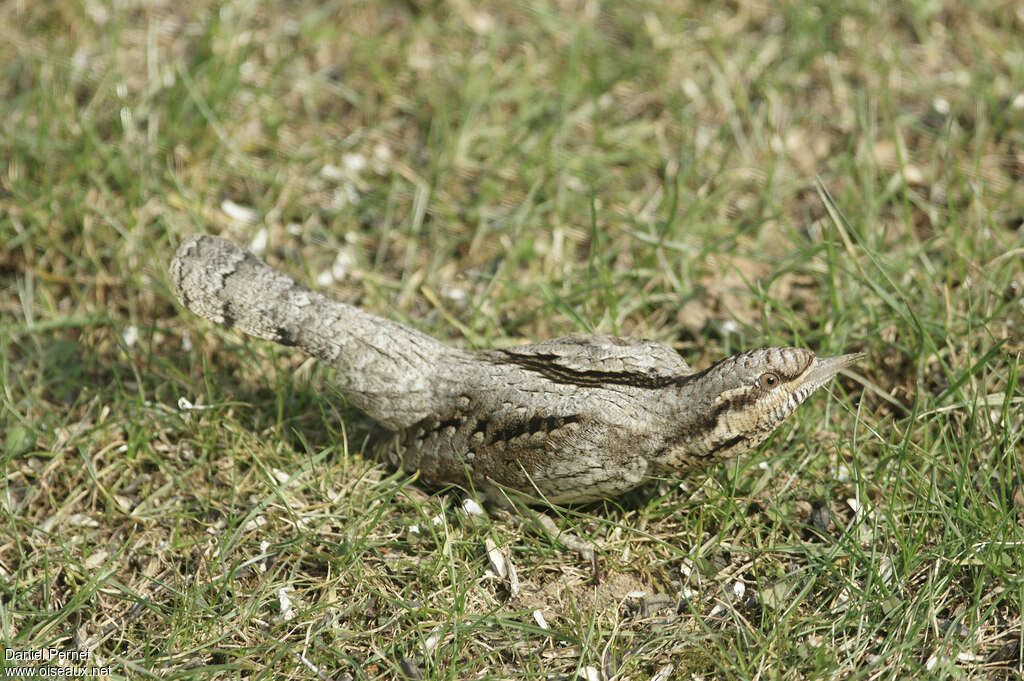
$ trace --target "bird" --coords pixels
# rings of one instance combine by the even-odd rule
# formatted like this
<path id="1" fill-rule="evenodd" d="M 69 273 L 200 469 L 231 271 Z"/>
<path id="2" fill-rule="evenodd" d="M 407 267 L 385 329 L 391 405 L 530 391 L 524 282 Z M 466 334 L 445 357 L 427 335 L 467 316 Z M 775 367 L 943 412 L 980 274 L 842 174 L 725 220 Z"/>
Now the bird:
<path id="1" fill-rule="evenodd" d="M 200 317 L 304 352 L 335 369 L 334 382 L 347 400 L 378 422 L 387 434 L 385 458 L 430 486 L 459 486 L 501 505 L 514 499 L 555 504 L 578 503 L 618 497 L 654 477 L 674 476 L 713 465 L 756 448 L 813 393 L 866 355 L 861 352 L 824 357 L 799 347 L 763 347 L 731 355 L 697 372 L 671 347 L 651 340 L 597 334 L 569 336 L 498 349 L 467 350 L 452 346 L 408 326 L 327 297 L 303 285 L 232 242 L 197 233 L 183 240 L 168 268 L 173 290 L 183 305 Z"/>

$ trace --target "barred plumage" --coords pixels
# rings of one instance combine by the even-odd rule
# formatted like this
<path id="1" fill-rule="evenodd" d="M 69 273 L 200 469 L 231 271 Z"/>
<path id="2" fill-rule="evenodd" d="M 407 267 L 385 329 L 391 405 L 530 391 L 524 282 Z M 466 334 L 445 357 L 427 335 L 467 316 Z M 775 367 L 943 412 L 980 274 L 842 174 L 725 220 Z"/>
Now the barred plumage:
<path id="1" fill-rule="evenodd" d="M 421 332 L 314 293 L 230 242 L 198 234 L 183 242 L 169 268 L 174 289 L 182 303 L 196 314 L 256 336 L 297 347 L 337 369 L 337 385 L 347 398 L 395 434 L 389 451 L 396 464 L 430 484 L 470 486 L 501 502 L 507 493 L 560 503 L 616 496 L 640 484 L 648 475 L 680 472 L 734 456 L 758 446 L 807 397 L 863 354 L 818 359 L 811 351 L 797 348 L 761 348 L 727 358 L 702 371 L 693 372 L 675 351 L 656 342 L 599 335 L 566 337 L 508 349 L 471 352 L 451 347 Z"/>

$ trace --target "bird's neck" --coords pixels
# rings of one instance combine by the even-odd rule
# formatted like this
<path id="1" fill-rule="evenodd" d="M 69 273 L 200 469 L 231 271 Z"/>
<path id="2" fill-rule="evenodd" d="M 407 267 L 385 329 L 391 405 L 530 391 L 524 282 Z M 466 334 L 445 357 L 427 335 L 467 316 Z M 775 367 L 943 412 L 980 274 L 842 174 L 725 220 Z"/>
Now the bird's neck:
<path id="1" fill-rule="evenodd" d="M 657 471 L 678 471 L 707 466 L 719 461 L 741 454 L 760 445 L 770 433 L 761 433 L 757 427 L 757 414 L 741 407 L 749 405 L 752 396 L 744 389 L 722 390 L 723 379 L 713 373 L 706 373 L 672 388 L 664 403 L 673 410 L 672 419 L 675 425 L 666 435 L 651 463 Z"/>

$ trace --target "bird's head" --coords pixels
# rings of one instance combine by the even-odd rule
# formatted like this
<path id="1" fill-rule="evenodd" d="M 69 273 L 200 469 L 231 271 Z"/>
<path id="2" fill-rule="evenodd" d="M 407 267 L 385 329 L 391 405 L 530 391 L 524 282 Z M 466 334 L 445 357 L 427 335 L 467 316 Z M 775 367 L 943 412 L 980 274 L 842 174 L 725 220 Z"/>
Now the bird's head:
<path id="1" fill-rule="evenodd" d="M 660 469 L 682 470 L 741 454 L 759 445 L 813 392 L 824 385 L 840 371 L 864 357 L 863 353 L 820 358 L 807 349 L 770 347 L 753 350 L 729 357 L 679 382 L 680 398 L 685 406 L 679 429 L 664 446 L 656 464 Z"/>

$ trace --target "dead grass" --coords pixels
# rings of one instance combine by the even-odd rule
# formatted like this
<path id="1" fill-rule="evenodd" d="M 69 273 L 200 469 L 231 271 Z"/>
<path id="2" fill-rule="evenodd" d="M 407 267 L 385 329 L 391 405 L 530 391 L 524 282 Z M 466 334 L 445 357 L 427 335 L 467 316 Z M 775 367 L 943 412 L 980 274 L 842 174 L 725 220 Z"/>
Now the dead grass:
<path id="1" fill-rule="evenodd" d="M 819 6 L 810 4 L 554 3 L 166 3 L 8 3 L 0 7 L 0 418 L 3 448 L 0 626 L 6 649 L 87 650 L 117 678 L 663 678 L 782 679 L 1020 679 L 1024 501 L 1021 451 L 1024 169 L 1024 16 L 1014 3 Z M 369 423 L 330 389 L 330 376 L 291 353 L 211 327 L 180 311 L 167 288 L 165 265 L 183 235 L 198 230 L 228 236 L 329 293 L 466 347 L 502 345 L 587 330 L 652 337 L 673 344 L 697 367 L 743 347 L 792 343 L 827 353 L 864 348 L 870 360 L 801 410 L 763 450 L 719 471 L 653 483 L 617 501 L 548 513 L 598 546 L 601 574 L 511 519 L 468 516 L 457 490 L 429 493 L 363 454 Z M 495 575 L 487 541 L 516 569 L 518 584 Z"/>

